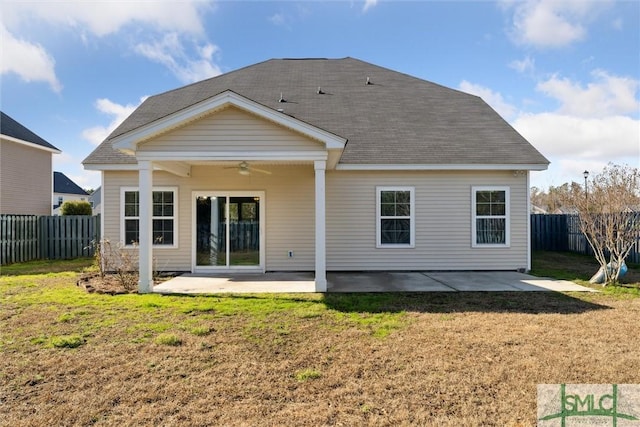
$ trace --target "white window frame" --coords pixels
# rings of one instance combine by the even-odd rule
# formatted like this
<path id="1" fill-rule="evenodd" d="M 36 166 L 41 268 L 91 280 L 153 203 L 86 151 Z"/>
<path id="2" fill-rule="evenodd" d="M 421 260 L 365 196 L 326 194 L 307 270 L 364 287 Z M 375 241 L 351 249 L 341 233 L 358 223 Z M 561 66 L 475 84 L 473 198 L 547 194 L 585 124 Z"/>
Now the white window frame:
<path id="1" fill-rule="evenodd" d="M 376 248 L 415 248 L 415 187 L 411 186 L 376 186 Z M 381 193 L 384 191 L 408 191 L 410 194 L 410 214 L 408 217 L 404 216 L 381 216 Z M 396 244 L 382 243 L 381 238 L 381 219 L 410 219 L 410 244 Z"/>
<path id="2" fill-rule="evenodd" d="M 173 192 L 174 208 L 172 217 L 164 216 L 152 216 L 151 222 L 155 219 L 173 219 L 173 235 L 174 237 L 172 245 L 153 244 L 153 248 L 163 249 L 171 249 L 178 248 L 178 196 L 178 187 L 170 187 L 164 186 L 162 187 L 153 187 L 151 192 Z M 125 241 L 125 192 L 139 192 L 139 187 L 121 187 L 120 196 L 120 240 L 125 248 L 132 248 L 135 246 Z M 126 219 L 141 219 L 138 217 L 127 217 Z"/>
<path id="3" fill-rule="evenodd" d="M 506 186 L 473 186 L 471 193 L 471 240 L 473 248 L 506 248 L 510 247 L 510 187 Z M 478 243 L 477 240 L 477 219 L 505 219 L 505 243 L 496 244 Z M 483 191 L 505 191 L 505 215 L 493 215 L 489 216 L 481 215 L 477 215 L 477 209 L 476 205 L 477 197 L 477 193 Z"/>

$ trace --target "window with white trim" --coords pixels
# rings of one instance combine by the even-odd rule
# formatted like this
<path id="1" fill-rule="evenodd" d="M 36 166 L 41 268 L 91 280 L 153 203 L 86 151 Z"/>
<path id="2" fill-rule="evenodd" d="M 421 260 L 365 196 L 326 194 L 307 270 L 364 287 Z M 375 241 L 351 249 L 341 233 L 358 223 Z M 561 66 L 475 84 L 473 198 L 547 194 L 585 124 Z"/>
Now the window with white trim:
<path id="1" fill-rule="evenodd" d="M 176 216 L 177 206 L 177 189 L 173 188 L 154 188 L 152 195 L 152 234 L 154 246 L 169 246 L 174 247 L 177 243 L 177 220 Z M 139 240 L 139 193 L 137 188 L 122 188 L 121 194 L 122 212 L 122 228 L 121 232 L 122 238 L 126 246 L 137 244 Z"/>
<path id="2" fill-rule="evenodd" d="M 509 187 L 472 187 L 472 247 L 508 247 L 510 244 L 510 194 Z"/>
<path id="3" fill-rule="evenodd" d="M 403 248 L 415 246 L 415 204 L 414 187 L 377 187 L 377 209 L 376 229 L 377 235 L 377 247 L 398 247 Z"/>

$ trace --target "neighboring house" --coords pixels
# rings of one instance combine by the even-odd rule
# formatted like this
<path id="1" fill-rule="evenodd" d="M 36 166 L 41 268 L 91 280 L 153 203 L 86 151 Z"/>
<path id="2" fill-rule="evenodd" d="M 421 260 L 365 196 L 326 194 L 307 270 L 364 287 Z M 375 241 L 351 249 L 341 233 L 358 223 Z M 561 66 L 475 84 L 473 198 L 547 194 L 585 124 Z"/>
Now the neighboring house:
<path id="1" fill-rule="evenodd" d="M 51 215 L 52 179 L 52 155 L 61 153 L 57 148 L 3 112 L 0 112 L 0 214 L 41 215 Z"/>
<path id="2" fill-rule="evenodd" d="M 96 189 L 90 194 L 88 199 L 90 204 L 91 204 L 93 215 L 97 215 L 102 213 L 101 212 L 102 206 L 101 187 L 99 187 Z"/>
<path id="3" fill-rule="evenodd" d="M 61 172 L 54 172 L 53 210 L 53 215 L 60 215 L 60 209 L 63 203 L 69 201 L 88 201 L 89 197 L 89 194 L 64 174 Z"/>
<path id="4" fill-rule="evenodd" d="M 480 98 L 352 58 L 338 59 L 274 59 L 148 98 L 83 162 L 86 169 L 102 171 L 103 236 L 112 241 L 139 242 L 140 290 L 151 290 L 153 261 L 171 270 L 201 273 L 252 271 L 315 271 L 316 290 L 326 291 L 326 271 L 399 270 L 530 270 L 529 171 L 546 169 L 549 161 Z"/>
<path id="5" fill-rule="evenodd" d="M 531 209 L 530 213 L 533 214 L 547 214 L 548 212 L 544 209 L 538 206 L 531 204 Z"/>
<path id="6" fill-rule="evenodd" d="M 557 208 L 551 212 L 551 214 L 562 215 L 577 215 L 579 211 L 575 208 L 571 208 L 559 207 L 561 208 Z"/>

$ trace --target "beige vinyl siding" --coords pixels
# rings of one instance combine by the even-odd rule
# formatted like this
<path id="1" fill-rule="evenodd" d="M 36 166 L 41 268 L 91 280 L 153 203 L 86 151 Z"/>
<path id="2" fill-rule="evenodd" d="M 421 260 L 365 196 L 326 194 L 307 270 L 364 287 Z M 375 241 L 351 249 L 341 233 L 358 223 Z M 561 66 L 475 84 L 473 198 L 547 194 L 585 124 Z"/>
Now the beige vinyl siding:
<path id="1" fill-rule="evenodd" d="M 327 174 L 327 270 L 511 270 L 527 267 L 527 192 L 525 176 L 514 176 L 513 171 L 495 172 L 422 171 L 418 172 L 364 172 L 332 171 Z M 471 248 L 471 187 L 482 186 L 509 186 L 511 199 L 511 235 L 509 248 Z M 415 188 L 415 248 L 376 248 L 376 186 L 411 186 Z"/>
<path id="2" fill-rule="evenodd" d="M 283 127 L 236 108 L 230 107 L 160 136 L 139 146 L 138 151 L 143 152 L 174 151 L 179 152 L 214 151 L 220 152 L 231 151 L 235 152 L 256 151 L 324 151 L 323 145 Z"/>
<path id="3" fill-rule="evenodd" d="M 0 140 L 0 214 L 17 214 L 50 215 L 52 211 L 52 156 L 51 152 L 4 140 Z"/>
<path id="4" fill-rule="evenodd" d="M 309 271 L 314 269 L 314 167 L 310 164 L 303 166 L 262 166 L 274 173 L 270 175 L 255 173 L 248 176 L 239 175 L 235 170 L 206 166 L 193 166 L 191 178 L 183 178 L 164 172 L 154 172 L 154 187 L 178 186 L 178 248 L 162 248 L 154 247 L 153 254 L 156 269 L 160 271 L 190 271 L 192 264 L 192 225 L 193 191 L 223 192 L 228 191 L 264 191 L 266 201 L 265 220 L 266 267 L 267 271 Z M 122 219 L 120 215 L 120 187 L 138 187 L 138 172 L 120 172 L 104 171 L 103 208 L 105 220 L 105 237 L 112 242 L 120 242 L 120 227 Z M 288 251 L 293 251 L 294 257 L 288 258 Z"/>
<path id="5" fill-rule="evenodd" d="M 393 172 L 327 171 L 327 267 L 328 271 L 369 270 L 511 270 L 527 267 L 527 202 L 526 177 L 516 176 L 511 172 Z M 154 186 L 178 186 L 178 248 L 154 248 L 155 268 L 160 271 L 190 271 L 192 261 L 192 212 L 194 191 L 265 191 L 265 202 L 266 271 L 314 271 L 314 176 L 313 165 L 294 166 L 263 166 L 273 172 L 271 176 L 255 173 L 246 177 L 221 167 L 193 166 L 191 178 L 182 178 L 163 172 L 154 172 Z M 471 187 L 492 185 L 509 186 L 511 199 L 511 232 L 509 248 L 471 248 Z M 415 188 L 415 248 L 376 248 L 376 186 L 411 186 Z M 114 243 L 120 240 L 120 187 L 138 185 L 137 172 L 106 172 L 104 192 L 105 237 Z M 294 251 L 294 258 L 288 258 L 288 251 Z"/>

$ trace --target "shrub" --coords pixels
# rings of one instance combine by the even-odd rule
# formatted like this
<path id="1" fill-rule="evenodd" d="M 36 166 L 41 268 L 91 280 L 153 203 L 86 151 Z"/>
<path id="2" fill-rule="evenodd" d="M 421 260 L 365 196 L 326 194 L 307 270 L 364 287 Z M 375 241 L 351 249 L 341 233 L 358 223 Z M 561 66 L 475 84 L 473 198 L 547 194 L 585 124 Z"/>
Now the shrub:
<path id="1" fill-rule="evenodd" d="M 119 284 L 125 289 L 130 291 L 136 289 L 138 278 L 138 253 L 136 244 L 132 249 L 125 248 L 121 242 L 113 246 L 110 241 L 105 239 L 100 241 L 91 241 L 94 248 L 94 255 L 97 267 L 100 273 L 100 277 L 104 279 L 107 272 L 114 273 Z"/>
<path id="2" fill-rule="evenodd" d="M 91 206 L 89 202 L 85 201 L 67 201 L 62 204 L 61 209 L 61 215 L 91 215 L 93 214 Z"/>

